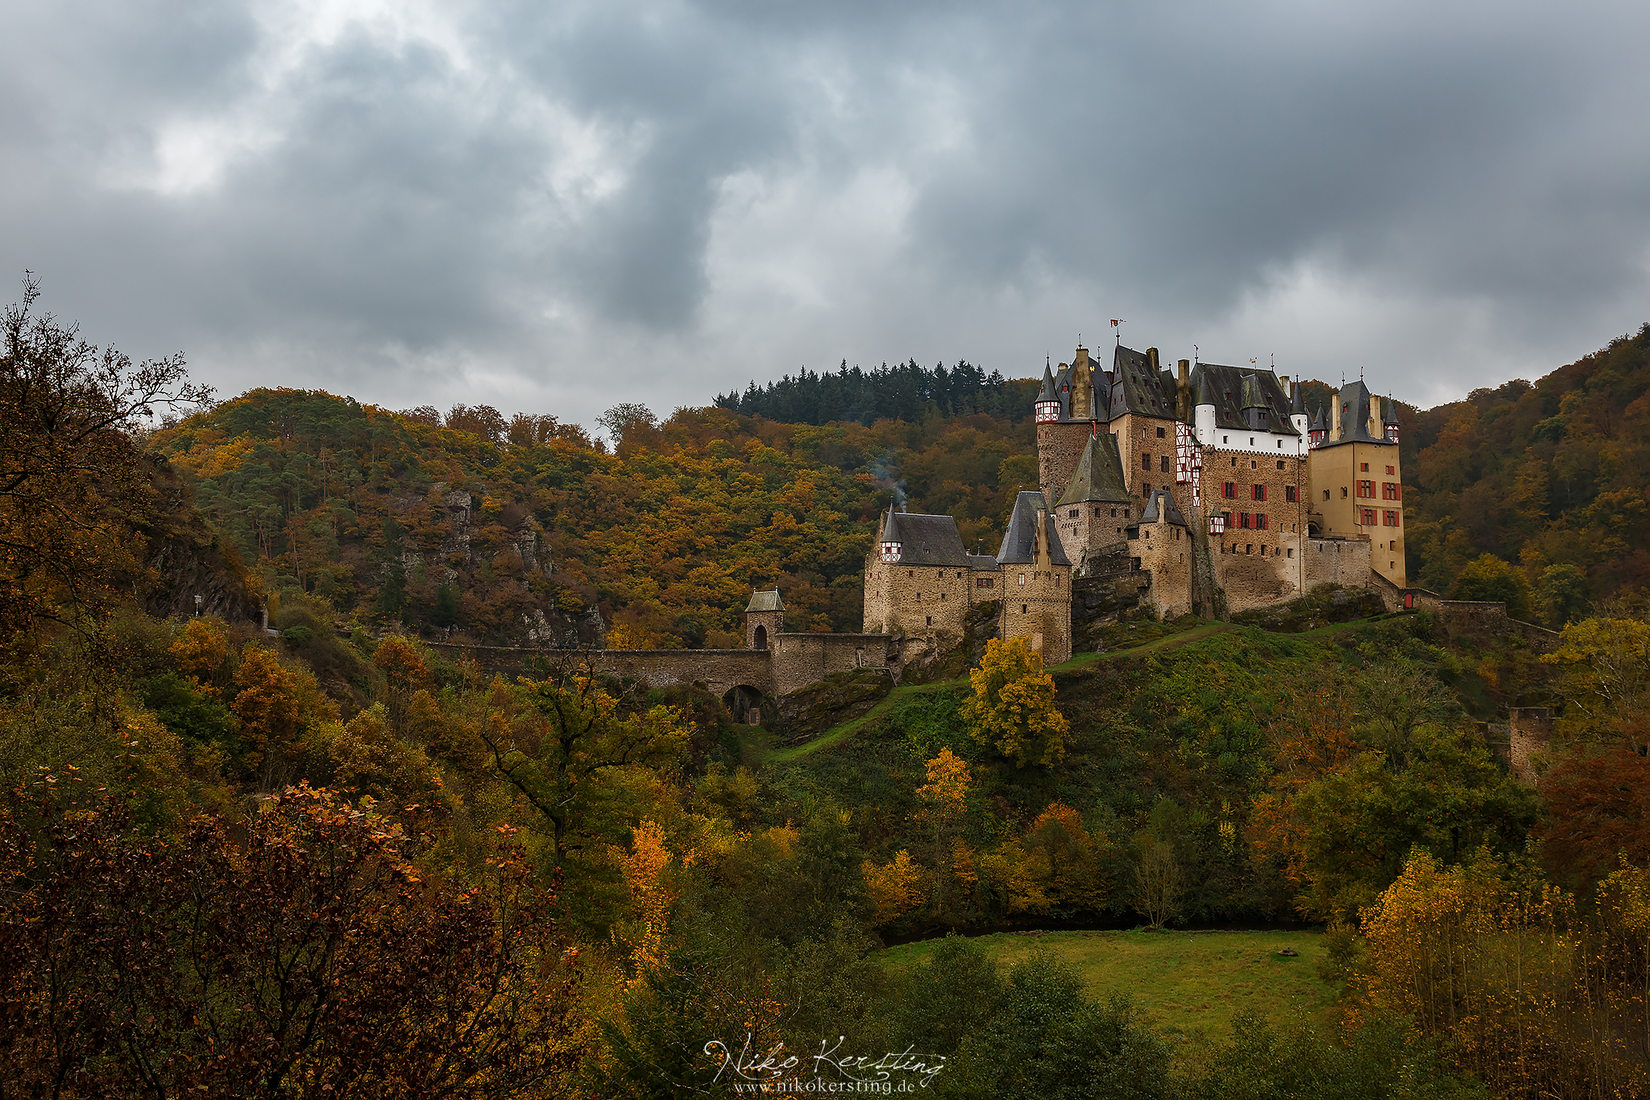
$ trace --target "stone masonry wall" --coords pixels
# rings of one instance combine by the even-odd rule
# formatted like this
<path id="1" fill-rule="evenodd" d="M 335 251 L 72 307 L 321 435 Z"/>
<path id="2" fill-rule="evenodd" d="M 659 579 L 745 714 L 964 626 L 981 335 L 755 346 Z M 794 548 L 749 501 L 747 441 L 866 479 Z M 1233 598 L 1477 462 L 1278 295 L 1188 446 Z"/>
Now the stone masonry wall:
<path id="1" fill-rule="evenodd" d="M 1031 566 L 1010 565 L 1004 568 L 1005 589 L 1000 619 L 1000 635 L 1004 640 L 1022 636 L 1030 641 L 1033 649 L 1042 653 L 1045 664 L 1052 665 L 1067 660 L 1071 655 L 1071 570 L 1067 567 L 1036 569 Z"/>
<path id="2" fill-rule="evenodd" d="M 1509 764 L 1512 775 L 1522 783 L 1532 785 L 1536 782 L 1535 757 L 1550 750 L 1553 734 L 1553 712 L 1547 707 L 1514 708 L 1509 709 Z"/>
<path id="3" fill-rule="evenodd" d="M 889 635 L 788 633 L 776 635 L 772 641 L 772 675 L 775 694 L 785 695 L 822 680 L 831 673 L 863 668 L 898 670 L 900 646 Z"/>
<path id="4" fill-rule="evenodd" d="M 1304 586 L 1307 591 L 1321 584 L 1333 584 L 1349 587 L 1363 587 L 1371 583 L 1370 544 L 1368 538 L 1308 537 Z"/>
<path id="5" fill-rule="evenodd" d="M 1051 505 L 1063 494 L 1070 482 L 1082 453 L 1090 437 L 1090 424 L 1086 421 L 1040 423 L 1036 427 L 1040 488 Z"/>
<path id="6" fill-rule="evenodd" d="M 875 553 L 869 556 L 866 570 L 864 627 L 867 633 L 899 634 L 941 645 L 949 643 L 962 636 L 964 619 L 972 601 L 972 571 L 965 568 L 884 564 Z"/>
<path id="7" fill-rule="evenodd" d="M 1148 598 L 1159 617 L 1167 619 L 1190 613 L 1192 609 L 1192 579 L 1194 547 L 1190 531 L 1171 523 L 1159 522 L 1140 526 L 1137 538 L 1130 543 L 1133 553 L 1139 559 L 1141 568 L 1150 572 L 1152 582 Z"/>
<path id="8" fill-rule="evenodd" d="M 1307 481 L 1306 462 L 1300 457 L 1205 449 L 1202 480 L 1205 514 L 1231 513 L 1224 534 L 1209 537 L 1217 577 L 1226 594 L 1228 611 L 1235 612 L 1291 598 L 1303 592 Z M 1265 516 L 1265 528 L 1257 528 L 1255 516 Z M 1264 499 L 1255 499 L 1256 486 L 1264 492 Z M 1249 527 L 1242 526 L 1247 515 Z"/>

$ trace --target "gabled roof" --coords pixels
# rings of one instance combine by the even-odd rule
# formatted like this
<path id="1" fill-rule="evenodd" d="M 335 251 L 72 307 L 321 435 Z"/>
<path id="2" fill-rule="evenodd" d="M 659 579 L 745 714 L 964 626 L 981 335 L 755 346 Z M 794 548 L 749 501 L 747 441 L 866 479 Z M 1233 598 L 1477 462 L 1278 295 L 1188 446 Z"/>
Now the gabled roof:
<path id="1" fill-rule="evenodd" d="M 1149 500 L 1139 519 L 1139 524 L 1149 524 L 1163 521 L 1182 527 L 1188 526 L 1171 493 L 1163 489 L 1158 489 L 1153 491 Z"/>
<path id="2" fill-rule="evenodd" d="M 1169 372 L 1154 370 L 1148 357 L 1144 354 L 1118 344 L 1114 352 L 1114 363 L 1110 387 L 1109 420 L 1130 412 L 1165 419 L 1174 419 L 1177 414 L 1173 378 Z"/>
<path id="3" fill-rule="evenodd" d="M 752 595 L 746 609 L 746 613 L 757 612 L 764 612 L 783 611 L 784 607 L 778 589 L 766 591 L 753 591 Z"/>
<path id="4" fill-rule="evenodd" d="M 968 556 L 970 567 L 976 571 L 992 572 L 999 571 L 1000 567 L 996 558 L 988 555 L 972 555 Z"/>
<path id="5" fill-rule="evenodd" d="M 998 564 L 1028 564 L 1035 560 L 1037 530 L 1041 525 L 1053 564 L 1067 566 L 1071 564 L 1065 553 L 1055 530 L 1053 519 L 1049 514 L 1043 494 L 1034 490 L 1018 492 L 1002 545 L 996 557 Z"/>
<path id="6" fill-rule="evenodd" d="M 890 510 L 883 528 L 882 541 L 902 543 L 900 565 L 940 566 L 966 568 L 970 563 L 954 518 L 950 516 L 918 514 Z"/>
<path id="7" fill-rule="evenodd" d="M 1084 501 L 1105 501 L 1109 502 L 1132 501 L 1132 496 L 1127 489 L 1116 437 L 1108 432 L 1101 432 L 1091 438 L 1085 446 L 1070 482 L 1058 499 L 1058 507 Z"/>
<path id="8" fill-rule="evenodd" d="M 1283 391 L 1280 381 L 1272 371 L 1204 363 L 1199 363 L 1194 369 L 1193 377 L 1198 404 L 1214 406 L 1216 427 L 1237 431 L 1263 431 L 1283 435 L 1299 435 L 1290 418 L 1291 400 Z"/>

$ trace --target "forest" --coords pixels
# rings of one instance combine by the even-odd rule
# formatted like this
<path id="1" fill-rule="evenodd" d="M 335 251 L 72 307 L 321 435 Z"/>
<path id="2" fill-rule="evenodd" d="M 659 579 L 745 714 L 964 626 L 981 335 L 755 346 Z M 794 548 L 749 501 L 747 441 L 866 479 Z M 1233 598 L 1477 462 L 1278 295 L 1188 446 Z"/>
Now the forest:
<path id="1" fill-rule="evenodd" d="M 1634 1097 L 1650 1091 L 1650 630 L 1642 571 L 1650 326 L 1569 368 L 1408 418 L 1404 460 L 1419 532 L 1412 571 L 1437 590 L 1507 601 L 1560 631 L 1552 645 L 1448 631 L 1426 613 L 1324 618 L 1294 633 L 1248 623 L 1124 621 L 1107 625 L 1101 646 L 1051 670 L 1019 643 L 991 643 L 974 665 L 893 686 L 861 672 L 828 687 L 876 702 L 856 719 L 809 734 L 737 724 L 715 696 L 600 679 L 578 657 L 595 629 L 615 646 L 732 645 L 750 588 L 780 585 L 794 629 L 857 628 L 861 561 L 875 514 L 897 496 L 958 517 L 967 540 L 991 542 L 1016 488 L 1036 479 L 1025 418 L 955 394 L 907 419 L 784 421 L 742 408 L 614 411 L 609 445 L 553 418 L 474 407 L 388 411 L 319 392 L 263 389 L 213 404 L 177 358 L 134 363 L 44 313 L 33 288 L 0 325 L 0 938 L 0 1096 L 675 1097 L 817 1078 L 906 1084 L 939 1097 Z M 972 937 L 983 932 L 1145 928 L 1159 935 L 1278 926 L 1315 930 L 1335 999 L 1326 1022 L 1247 1019 L 1203 1046 L 1173 1040 L 1127 998 L 1093 995 L 1062 957 L 1044 952 L 1001 968 Z M 1513 777 L 1494 733 L 1510 706 L 1554 708 L 1556 733 L 1532 784 Z M 453 638 L 540 643 L 544 655 L 518 676 L 498 675 L 433 643 Z M 890 965 L 891 944 L 933 942 L 919 964 Z"/>

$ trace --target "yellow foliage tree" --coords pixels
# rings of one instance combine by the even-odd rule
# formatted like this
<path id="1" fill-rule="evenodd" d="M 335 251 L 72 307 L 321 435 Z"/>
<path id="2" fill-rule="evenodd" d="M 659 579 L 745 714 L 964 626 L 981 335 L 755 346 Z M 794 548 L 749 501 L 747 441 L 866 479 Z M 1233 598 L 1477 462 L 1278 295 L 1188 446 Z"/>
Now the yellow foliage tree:
<path id="1" fill-rule="evenodd" d="M 322 722 L 337 719 L 336 708 L 321 691 L 309 670 L 285 665 L 271 650 L 250 642 L 244 648 L 233 680 L 237 690 L 229 707 L 240 721 L 243 737 L 253 746 L 254 757 L 250 762 L 259 776 L 261 789 L 268 793 L 292 778 L 292 772 L 307 747 L 307 734 Z"/>
<path id="2" fill-rule="evenodd" d="M 666 845 L 664 828 L 654 821 L 644 820 L 634 830 L 629 851 L 619 850 L 615 856 L 630 897 L 630 918 L 614 927 L 613 938 L 627 953 L 629 974 L 627 984 L 638 985 L 665 960 L 664 940 L 668 927 L 670 909 L 676 895 L 665 880 L 665 870 L 672 857 Z"/>
<path id="3" fill-rule="evenodd" d="M 880 865 L 865 860 L 863 868 L 868 895 L 872 903 L 874 921 L 880 925 L 894 920 L 922 904 L 924 898 L 921 886 L 921 871 L 912 861 L 908 850 L 901 849 L 889 863 Z"/>
<path id="4" fill-rule="evenodd" d="M 177 663 L 179 671 L 203 692 L 216 699 L 223 699 L 230 680 L 230 651 L 228 638 L 222 622 L 213 618 L 197 617 L 189 620 L 181 633 L 170 646 L 170 652 Z"/>
<path id="5" fill-rule="evenodd" d="M 975 741 L 994 747 L 1019 768 L 1029 764 L 1052 766 L 1063 758 L 1069 725 L 1055 704 L 1055 683 L 1025 638 L 1019 637 L 1006 641 L 990 640 L 979 667 L 969 674 L 974 693 L 964 703 L 959 712 Z"/>

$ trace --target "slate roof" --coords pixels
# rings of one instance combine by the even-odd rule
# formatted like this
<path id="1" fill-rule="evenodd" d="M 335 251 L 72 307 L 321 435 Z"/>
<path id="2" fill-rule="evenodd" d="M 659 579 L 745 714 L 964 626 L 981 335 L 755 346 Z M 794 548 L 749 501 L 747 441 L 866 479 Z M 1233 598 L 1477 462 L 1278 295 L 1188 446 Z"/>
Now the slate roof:
<path id="1" fill-rule="evenodd" d="M 1361 442 L 1391 445 L 1385 438 L 1383 434 L 1378 436 L 1370 434 L 1368 423 L 1370 415 L 1370 394 L 1362 380 L 1344 384 L 1336 397 L 1341 409 L 1341 434 L 1339 440 L 1326 440 L 1323 446 L 1332 446 L 1345 443 Z"/>
<path id="2" fill-rule="evenodd" d="M 970 567 L 974 570 L 990 572 L 999 571 L 1000 567 L 996 558 L 988 555 L 972 555 L 968 555 Z"/>
<path id="3" fill-rule="evenodd" d="M 745 612 L 762 612 L 783 611 L 784 607 L 778 589 L 764 591 L 753 591 Z"/>
<path id="4" fill-rule="evenodd" d="M 1384 425 L 1389 426 L 1399 426 L 1396 404 L 1389 395 L 1384 404 L 1385 411 L 1384 421 Z"/>
<path id="5" fill-rule="evenodd" d="M 900 565 L 940 566 L 966 568 L 970 562 L 954 518 L 950 516 L 909 513 L 890 509 L 883 528 L 882 541 L 902 543 Z"/>
<path id="6" fill-rule="evenodd" d="M 1053 518 L 1049 515 L 1043 493 L 1033 490 L 1018 493 L 1002 545 L 996 557 L 998 564 L 1028 564 L 1034 561 L 1037 525 L 1042 524 L 1053 564 L 1067 566 L 1071 564 L 1065 553 L 1055 530 Z"/>
<path id="7" fill-rule="evenodd" d="M 1199 363 L 1193 371 L 1197 403 L 1214 405 L 1216 427 L 1237 431 L 1263 431 L 1283 435 L 1300 435 L 1290 419 L 1291 402 L 1273 371 L 1205 363 Z"/>
<path id="8" fill-rule="evenodd" d="M 1107 432 L 1101 432 L 1091 438 L 1084 448 L 1070 482 L 1058 499 L 1058 507 L 1083 501 L 1104 501 L 1113 502 L 1132 501 L 1124 477 L 1118 444 L 1115 436 Z"/>
<path id="9" fill-rule="evenodd" d="M 1052 373 L 1045 367 L 1044 389 L 1039 394 L 1038 401 L 1057 400 L 1060 404 L 1060 419 L 1065 422 L 1072 419 L 1071 414 L 1075 369 L 1071 364 L 1062 364 L 1059 370 Z M 1111 395 L 1111 383 L 1105 371 L 1091 357 L 1090 362 L 1092 417 L 1083 419 L 1108 420 Z"/>
<path id="10" fill-rule="evenodd" d="M 1139 519 L 1139 524 L 1148 524 L 1163 521 L 1185 528 L 1189 528 L 1171 493 L 1167 490 L 1159 489 L 1153 491 L 1149 500 Z"/>
<path id="11" fill-rule="evenodd" d="M 1109 397 L 1109 420 L 1127 413 L 1133 413 L 1165 419 L 1174 419 L 1176 415 L 1175 386 L 1171 372 L 1154 370 L 1145 354 L 1118 344 L 1115 350 Z"/>

